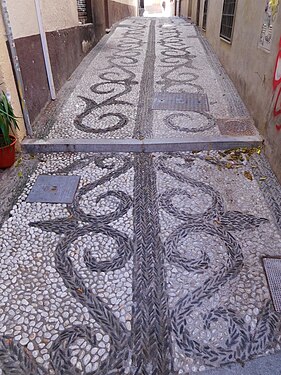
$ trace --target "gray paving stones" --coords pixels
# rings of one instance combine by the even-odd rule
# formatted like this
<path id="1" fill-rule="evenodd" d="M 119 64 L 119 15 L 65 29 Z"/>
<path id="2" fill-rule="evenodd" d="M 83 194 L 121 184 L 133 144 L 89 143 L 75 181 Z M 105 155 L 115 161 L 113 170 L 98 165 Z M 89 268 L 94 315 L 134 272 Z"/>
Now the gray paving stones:
<path id="1" fill-rule="evenodd" d="M 274 311 L 262 266 L 263 255 L 273 256 L 280 252 L 280 233 L 273 212 L 261 190 L 259 177 L 250 181 L 243 173 L 255 171 L 243 156 L 239 161 L 230 161 L 228 153 L 212 151 L 199 153 L 111 154 L 100 155 L 75 153 L 42 155 L 37 168 L 0 231 L 1 260 L 0 309 L 0 367 L 6 375 L 15 373 L 48 374 L 85 373 L 96 371 L 100 374 L 144 374 L 152 371 L 156 374 L 186 374 L 224 365 L 230 362 L 243 362 L 257 356 L 272 353 L 280 349 L 280 315 Z M 30 203 L 25 200 L 39 174 L 54 174 L 60 176 L 81 176 L 79 188 L 72 204 Z M 257 154 L 251 163 L 264 159 Z"/>
<path id="2" fill-rule="evenodd" d="M 245 133 L 238 131 L 227 132 L 216 122 L 222 119 L 230 121 L 234 117 L 250 123 L 251 119 L 236 91 L 205 40 L 198 34 L 194 26 L 178 18 L 130 18 L 117 27 L 113 31 L 98 48 L 98 54 L 94 57 L 76 85 L 68 99 L 63 98 L 63 105 L 57 105 L 62 110 L 52 119 L 53 125 L 48 137 L 50 143 L 57 138 L 68 139 L 72 141 L 78 139 L 106 141 L 108 139 L 118 140 L 135 139 L 157 139 L 162 137 L 190 139 L 199 135 L 219 137 L 224 134 L 238 136 L 243 140 Z M 209 104 L 204 110 L 184 110 L 180 107 L 167 109 L 153 109 L 153 100 L 155 92 L 165 96 L 172 95 L 195 95 L 208 96 Z M 31 143 L 28 148 L 36 151 L 36 146 Z M 257 135 L 256 130 L 250 132 L 245 135 Z M 94 151 L 89 149 L 80 150 L 84 152 Z M 175 151 L 179 151 L 174 144 Z"/>
<path id="3" fill-rule="evenodd" d="M 59 115 L 49 135 L 49 139 L 58 136 L 64 138 L 127 138 L 132 137 L 136 115 L 138 98 L 145 54 L 145 41 L 148 37 L 149 25 L 145 20 L 136 18 L 129 21 L 131 28 L 117 28 L 107 41 L 105 47 L 91 63 Z"/>
<path id="4" fill-rule="evenodd" d="M 175 375 L 196 373 L 244 362 L 279 351 L 281 342 L 280 315 L 274 310 L 262 265 L 262 258 L 275 256 L 281 252 L 281 190 L 262 154 L 258 150 L 215 151 L 238 146 L 260 146 L 261 139 L 255 134 L 248 136 L 222 136 L 217 119 L 250 121 L 249 114 L 206 43 L 193 26 L 180 19 L 132 19 L 127 20 L 108 37 L 65 104 L 52 129 L 47 140 L 27 141 L 24 146 L 51 153 L 40 154 L 37 167 L 0 230 L 0 374 L 63 375 L 86 374 Z M 67 203 L 28 202 L 27 197 L 39 175 L 48 175 L 81 178 L 73 202 Z M 155 92 L 207 94 L 210 102 L 210 110 L 198 111 L 152 110 L 152 101 Z"/>
<path id="5" fill-rule="evenodd" d="M 264 215 L 258 219 L 258 213 L 245 202 L 257 198 L 256 194 L 251 195 L 252 184 L 245 184 L 242 170 L 235 178 L 236 193 L 230 187 L 233 172 L 225 171 L 218 173 L 211 166 L 207 168 L 196 157 L 180 155 L 177 163 L 175 154 L 171 154 L 159 167 L 163 173 L 159 188 L 165 179 L 163 198 L 159 201 L 165 211 L 163 218 L 163 224 L 168 227 L 164 242 L 172 263 L 169 269 L 169 299 L 173 310 L 172 319 L 175 347 L 175 367 L 179 373 L 185 373 L 187 367 L 192 371 L 201 371 L 219 361 L 220 366 L 234 359 L 244 361 L 255 355 L 252 351 L 262 350 L 264 339 L 257 332 L 267 319 L 272 321 L 269 326 L 274 326 L 279 330 L 278 316 L 270 305 L 263 305 L 266 299 L 270 300 L 262 267 L 261 258 L 263 251 L 278 252 L 274 247 L 279 245 L 268 237 L 267 244 L 262 245 L 260 234 L 266 226 L 266 207 L 259 201 L 258 212 L 261 208 Z M 219 266 L 223 258 L 223 243 L 227 246 L 231 255 L 224 265 Z M 202 193 L 210 198 L 204 204 L 207 210 L 203 213 L 196 201 L 202 203 Z M 248 199 L 244 199 L 235 194 L 241 191 L 238 187 L 240 178 Z M 167 213 L 180 220 L 174 223 L 174 231 Z M 262 285 L 265 293 L 261 300 L 257 285 Z M 234 296 L 223 285 L 228 282 L 232 285 Z M 251 227 L 251 239 L 247 241 L 246 230 Z M 215 256 L 204 249 L 217 248 Z M 223 213 L 225 205 L 234 212 Z M 190 257 L 184 256 L 186 248 L 190 248 Z M 228 230 L 215 232 L 221 225 Z M 178 181 L 176 189 L 172 187 L 174 178 Z M 227 233 L 231 233 L 231 239 L 224 238 Z M 170 169 L 166 162 L 173 159 Z M 256 249 L 262 248 L 260 256 Z M 223 219 L 225 214 L 231 221 Z M 215 199 L 213 187 L 217 190 Z M 209 226 L 211 222 L 215 223 L 215 227 Z M 246 306 L 239 305 L 247 301 Z M 256 319 L 257 311 L 253 308 L 260 310 Z M 185 285 L 189 286 L 184 293 Z M 255 269 L 251 274 L 252 265 Z M 217 281 L 220 286 L 217 290 Z M 220 191 L 224 192 L 222 198 Z M 273 245 L 272 250 L 267 249 Z M 235 353 L 236 348 L 240 354 Z M 212 263 L 215 267 L 212 271 Z M 212 220 L 210 215 L 214 215 Z"/>

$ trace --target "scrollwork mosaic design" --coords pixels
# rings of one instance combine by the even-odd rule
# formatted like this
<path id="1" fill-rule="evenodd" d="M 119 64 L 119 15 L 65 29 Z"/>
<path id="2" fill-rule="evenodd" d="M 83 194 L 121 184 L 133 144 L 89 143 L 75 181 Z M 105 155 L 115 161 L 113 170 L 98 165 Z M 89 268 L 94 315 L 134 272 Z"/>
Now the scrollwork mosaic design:
<path id="1" fill-rule="evenodd" d="M 173 24 L 169 27 L 164 27 L 163 24 L 160 28 L 159 36 L 160 34 L 159 44 L 162 48 L 161 53 L 162 58 L 160 60 L 162 65 L 167 70 L 161 75 L 161 79 L 156 83 L 162 87 L 161 92 L 169 92 L 173 91 L 175 87 L 180 86 L 190 87 L 197 92 L 204 93 L 203 87 L 195 82 L 199 78 L 199 74 L 196 73 L 196 68 L 193 63 L 193 61 L 196 56 L 189 51 L 190 47 L 186 45 L 186 42 L 181 34 L 181 31 L 176 28 Z M 186 89 L 181 88 L 178 92 L 186 92 Z"/>
<path id="2" fill-rule="evenodd" d="M 207 184 L 196 180 L 170 168 L 166 164 L 167 157 L 160 157 L 158 163 L 158 169 L 183 184 L 193 187 L 210 196 L 212 204 L 204 213 L 196 214 L 188 213 L 175 207 L 172 202 L 172 198 L 177 195 L 182 196 L 190 194 L 186 191 L 178 188 L 167 191 L 160 196 L 160 208 L 182 222 L 167 238 L 165 244 L 167 255 L 167 260 L 179 269 L 183 269 L 192 273 L 202 272 L 209 267 L 209 261 L 208 252 L 202 249 L 203 255 L 197 259 L 188 259 L 177 251 L 179 241 L 194 233 L 204 233 L 217 238 L 223 243 L 227 253 L 227 258 L 215 272 L 203 282 L 202 286 L 198 287 L 193 291 L 185 293 L 177 302 L 171 314 L 173 331 L 178 346 L 187 356 L 199 359 L 209 366 L 217 366 L 236 361 L 244 361 L 264 352 L 274 342 L 274 336 L 280 327 L 279 316 L 273 309 L 269 301 L 260 313 L 254 334 L 248 324 L 240 317 L 238 312 L 221 307 L 212 310 L 203 316 L 204 329 L 207 331 L 212 323 L 221 320 L 228 324 L 228 330 L 226 342 L 217 346 L 204 344 L 193 338 L 192 329 L 188 327 L 187 318 L 202 305 L 203 301 L 210 298 L 228 282 L 238 276 L 243 267 L 243 253 L 240 245 L 233 234 L 237 231 L 254 229 L 267 222 L 267 219 L 261 218 L 235 211 L 227 211 L 220 193 Z M 181 158 L 180 153 L 176 157 Z"/>
<path id="3" fill-rule="evenodd" d="M 212 324 L 222 321 L 225 326 L 225 341 L 216 345 L 203 343 L 193 336 L 192 327 L 189 327 L 188 318 L 225 285 L 238 277 L 244 266 L 244 258 L 242 248 L 235 235 L 239 231 L 250 231 L 267 223 L 267 219 L 237 211 L 228 211 L 222 196 L 212 185 L 189 176 L 188 170 L 196 161 L 205 162 L 202 155 L 164 154 L 160 155 L 141 154 L 133 156 L 129 155 L 111 156 L 85 156 L 54 172 L 67 175 L 92 163 L 105 172 L 101 178 L 81 186 L 72 205 L 67 206 L 69 217 L 29 223 L 33 227 L 60 235 L 54 251 L 55 268 L 71 296 L 88 310 L 91 320 L 97 323 L 68 325 L 58 332 L 57 338 L 52 342 L 49 351 L 52 368 L 55 375 L 104 374 L 159 375 L 178 374 L 174 364 L 173 350 L 175 344 L 186 357 L 197 359 L 208 366 L 218 366 L 231 362 L 246 360 L 266 351 L 275 341 L 280 328 L 279 317 L 268 301 L 260 312 L 254 333 L 242 316 L 236 311 L 223 305 L 210 309 L 202 315 L 203 330 L 207 332 Z M 132 323 L 131 330 L 115 315 L 111 307 L 84 280 L 70 255 L 70 247 L 77 239 L 89 233 L 100 234 L 113 239 L 117 246 L 116 252 L 108 260 L 98 260 L 90 250 L 84 249 L 80 258 L 92 275 L 122 269 L 129 261 L 133 260 L 132 307 Z M 36 362 L 29 350 L 9 336 L 0 338 L 0 362 L 5 375 L 24 374 L 47 375 L 47 370 Z M 98 362 L 99 366 L 94 372 L 79 370 L 72 361 L 72 345 L 81 338 L 91 347 L 97 347 L 97 337 L 101 330 L 110 338 L 106 357 Z M 116 202 L 115 209 L 109 213 L 95 214 L 83 210 L 82 199 L 87 194 L 93 194 L 99 188 L 133 170 L 134 174 L 133 196 L 121 190 L 108 188 L 96 198 L 96 202 L 114 197 Z M 207 235 L 220 241 L 226 255 L 215 268 L 210 268 L 210 255 L 207 248 L 203 248 L 193 260 L 188 252 L 179 251 L 179 242 L 195 234 Z M 188 272 L 192 275 L 208 272 L 202 284 L 188 293 L 188 283 L 172 306 L 169 302 L 169 290 L 167 284 L 167 264 L 172 265 L 180 272 Z M 191 197 L 190 188 L 209 197 L 210 204 L 200 213 L 190 212 L 174 204 L 174 197 Z M 133 216 L 133 238 L 110 224 L 127 214 L 130 209 Z M 161 211 L 175 219 L 169 234 L 163 240 L 160 216 Z M 160 173 L 176 182 L 158 193 L 157 183 Z M 182 173 L 178 167 L 182 163 L 187 169 Z"/>
<path id="4" fill-rule="evenodd" d="M 136 21 L 130 24 L 115 48 L 116 50 L 107 60 L 108 67 L 104 68 L 104 72 L 99 75 L 101 82 L 95 84 L 90 87 L 91 91 L 95 94 L 97 98 L 102 97 L 105 95 L 110 96 L 101 101 L 95 100 L 84 96 L 80 96 L 86 106 L 81 114 L 77 115 L 74 121 L 74 126 L 79 130 L 87 133 L 98 134 L 103 134 L 110 133 L 123 128 L 127 125 L 129 120 L 126 114 L 126 106 L 132 107 L 134 105 L 131 102 L 121 98 L 132 92 L 133 85 L 137 85 L 136 76 L 133 69 L 139 64 L 139 58 L 144 42 L 144 33 L 146 29 L 146 24 Z M 92 124 L 87 124 L 86 117 L 98 110 L 106 111 L 109 108 L 114 108 L 114 106 L 121 106 L 122 110 L 115 110 L 105 113 L 100 114 L 98 121 L 109 119 L 110 126 L 97 127 Z"/>
<path id="5" fill-rule="evenodd" d="M 161 47 L 161 56 L 160 60 L 161 66 L 165 71 L 161 74 L 161 78 L 157 83 L 161 88 L 161 92 L 193 92 L 204 93 L 204 90 L 202 86 L 196 82 L 200 78 L 196 68 L 194 65 L 194 58 L 197 56 L 190 52 L 190 47 L 186 43 L 181 31 L 175 25 L 171 24 L 169 28 L 164 25 L 160 25 L 160 35 L 159 44 Z M 192 133 L 202 132 L 211 129 L 215 126 L 215 121 L 213 116 L 209 113 L 204 113 L 198 112 L 197 116 L 207 119 L 207 123 L 200 126 L 186 127 L 177 124 L 177 120 L 185 119 L 188 123 L 192 118 L 191 113 L 174 113 L 169 115 L 164 118 L 164 122 L 166 126 L 176 131 Z"/>
<path id="6" fill-rule="evenodd" d="M 106 272 L 122 268 L 133 255 L 133 244 L 126 234 L 113 228 L 108 224 L 126 214 L 132 205 L 132 198 L 127 194 L 121 191 L 109 191 L 97 197 L 96 202 L 112 196 L 119 200 L 119 204 L 115 211 L 109 214 L 95 216 L 83 212 L 80 202 L 84 195 L 92 191 L 97 187 L 125 173 L 133 167 L 130 157 L 125 157 L 122 161 L 122 166 L 114 169 L 114 163 L 105 164 L 106 157 L 95 157 L 82 159 L 65 168 L 60 169 L 60 173 L 65 173 L 83 166 L 86 162 L 93 161 L 100 167 L 108 170 L 108 173 L 93 183 L 87 184 L 80 188 L 72 205 L 68 205 L 69 218 L 30 223 L 30 225 L 41 229 L 63 235 L 55 249 L 55 261 L 56 269 L 72 296 L 81 304 L 87 308 L 91 317 L 110 338 L 110 350 L 107 358 L 93 374 L 121 374 L 126 367 L 125 362 L 129 360 L 130 334 L 125 325 L 116 317 L 107 304 L 86 285 L 78 271 L 76 270 L 69 254 L 70 246 L 79 237 L 89 233 L 101 233 L 116 240 L 118 248 L 117 255 L 106 261 L 97 261 L 91 254 L 90 250 L 84 250 L 84 261 L 87 268 L 92 272 Z M 76 374 L 83 374 L 70 361 L 72 353 L 68 347 L 79 338 L 84 338 L 91 346 L 96 346 L 96 336 L 97 330 L 90 327 L 75 325 L 64 330 L 53 343 L 50 352 L 53 369 L 57 375 Z M 41 374 L 39 370 L 31 360 L 26 362 L 25 367 L 34 365 L 34 375 Z M 11 346 L 15 353 L 17 348 L 11 339 Z M 13 373 L 9 367 L 8 375 Z M 2 339 L 4 345 L 8 340 Z M 83 227 L 77 223 L 82 221 Z"/>

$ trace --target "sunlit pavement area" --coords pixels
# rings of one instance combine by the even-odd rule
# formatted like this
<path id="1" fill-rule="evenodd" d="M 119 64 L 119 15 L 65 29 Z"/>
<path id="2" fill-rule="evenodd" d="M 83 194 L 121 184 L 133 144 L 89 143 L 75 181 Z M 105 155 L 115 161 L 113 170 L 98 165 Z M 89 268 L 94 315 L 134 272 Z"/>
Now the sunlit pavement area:
<path id="1" fill-rule="evenodd" d="M 94 153 L 88 152 L 38 153 L 37 166 L 0 230 L 1 267 L 0 300 L 0 374 L 60 374 L 117 374 L 160 375 L 200 373 L 215 374 L 266 374 L 263 366 L 268 357 L 270 375 L 281 374 L 277 364 L 280 347 L 280 315 L 274 308 L 263 267 L 262 257 L 280 256 L 281 189 L 259 147 L 183 152 L 165 142 L 163 152 L 148 152 Z M 52 142 L 56 139 L 112 140 L 173 139 L 192 139 L 196 137 L 216 137 L 224 142 L 228 135 L 234 135 L 244 141 L 250 137 L 258 137 L 246 108 L 207 44 L 192 25 L 178 18 L 136 18 L 122 21 L 90 56 L 92 62 L 82 73 L 69 97 L 64 98 L 61 109 L 45 129 L 45 138 L 36 142 Z M 79 177 L 78 188 L 71 203 L 62 203 L 30 202 L 30 193 L 41 175 Z M 154 93 L 193 93 L 207 96 L 209 108 L 185 111 L 180 107 L 153 109 Z M 54 191 L 60 186 L 52 186 L 50 190 Z"/>

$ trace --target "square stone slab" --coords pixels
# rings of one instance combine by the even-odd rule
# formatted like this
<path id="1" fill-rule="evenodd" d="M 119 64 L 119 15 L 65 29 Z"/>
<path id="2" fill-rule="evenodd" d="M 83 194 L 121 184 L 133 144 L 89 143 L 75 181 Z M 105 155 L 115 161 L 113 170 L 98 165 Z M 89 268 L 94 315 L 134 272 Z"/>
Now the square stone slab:
<path id="1" fill-rule="evenodd" d="M 43 175 L 39 175 L 29 194 L 27 198 L 27 202 L 34 203 L 32 202 L 53 203 L 72 203 L 79 184 L 80 178 L 79 176 L 63 176 Z"/>
<path id="2" fill-rule="evenodd" d="M 280 313 L 281 311 L 281 258 L 263 258 L 263 262 L 266 275 L 271 295 L 274 306 L 276 311 Z"/>
<path id="3" fill-rule="evenodd" d="M 155 93 L 154 99 L 152 107 L 153 110 L 164 110 L 187 111 L 192 111 L 201 113 L 204 112 L 209 112 L 209 107 L 208 98 L 206 94 L 194 93 L 172 93 L 165 92 L 161 93 Z"/>

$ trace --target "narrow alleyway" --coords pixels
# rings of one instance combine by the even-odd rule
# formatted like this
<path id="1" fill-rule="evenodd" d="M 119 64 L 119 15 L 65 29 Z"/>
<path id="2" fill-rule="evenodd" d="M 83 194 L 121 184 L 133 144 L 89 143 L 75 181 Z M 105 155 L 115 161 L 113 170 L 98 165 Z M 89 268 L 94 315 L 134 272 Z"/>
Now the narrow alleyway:
<path id="1" fill-rule="evenodd" d="M 175 18 L 135 18 L 122 21 L 108 37 L 103 40 L 84 62 L 81 76 L 77 79 L 76 86 L 72 93 L 65 98 L 66 102 L 57 116 L 39 128 L 37 136 L 52 139 L 60 138 L 77 144 L 77 139 L 144 139 L 151 138 L 155 140 L 166 138 L 172 142 L 174 139 L 203 140 L 210 142 L 216 140 L 224 141 L 224 136 L 236 136 L 247 141 L 247 135 L 253 143 L 259 139 L 247 110 L 237 93 L 232 83 L 221 67 L 206 41 L 197 32 L 194 26 L 181 19 Z"/>
<path id="2" fill-rule="evenodd" d="M 280 314 L 274 310 L 263 267 L 262 257 L 281 256 L 281 189 L 259 147 L 261 140 L 255 129 L 248 111 L 207 43 L 190 23 L 178 18 L 131 18 L 122 22 L 89 54 L 63 92 L 56 107 L 52 108 L 38 126 L 37 139 L 27 140 L 23 146 L 30 152 L 46 152 L 38 155 L 38 166 L 0 230 L 1 270 L 0 297 L 0 374 L 35 375 L 52 374 L 61 375 L 80 374 L 183 375 L 221 369 L 220 374 L 227 375 L 229 363 L 242 364 L 257 357 L 277 353 L 280 349 Z M 40 175 L 78 176 L 79 184 L 73 201 L 67 204 L 63 193 L 62 203 L 32 202 L 29 195 Z M 56 191 L 60 186 L 51 186 L 48 192 Z"/>

